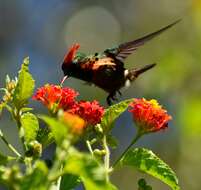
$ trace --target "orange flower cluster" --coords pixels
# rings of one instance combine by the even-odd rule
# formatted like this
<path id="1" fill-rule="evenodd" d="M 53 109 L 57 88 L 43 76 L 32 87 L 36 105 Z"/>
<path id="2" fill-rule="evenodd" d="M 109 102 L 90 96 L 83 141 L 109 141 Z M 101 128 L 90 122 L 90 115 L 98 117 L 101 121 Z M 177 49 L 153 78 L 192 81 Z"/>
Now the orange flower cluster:
<path id="1" fill-rule="evenodd" d="M 74 115 L 77 115 L 83 119 L 86 123 L 91 125 L 95 125 L 100 122 L 102 117 L 104 113 L 104 109 L 102 106 L 101 107 L 97 101 L 87 102 L 89 101 L 76 101 L 75 99 L 78 95 L 79 93 L 74 90 L 70 88 L 63 88 L 60 86 L 48 84 L 38 89 L 36 93 L 33 97 L 33 99 L 42 102 L 51 112 L 56 113 L 57 113 L 59 109 L 63 109 L 65 111 Z M 67 116 L 70 118 L 70 115 Z"/>
<path id="2" fill-rule="evenodd" d="M 141 133 L 155 132 L 165 128 L 168 127 L 168 120 L 169 122 L 172 118 L 171 116 L 167 114 L 167 111 L 160 106 L 156 100 L 151 100 L 149 101 L 143 98 L 141 99 L 135 99 L 133 103 L 130 104 L 130 108 L 132 108 L 128 111 L 131 112 L 133 117 L 134 122 L 135 122 L 139 129 Z"/>
<path id="3" fill-rule="evenodd" d="M 70 132 L 73 134 L 78 135 L 82 134 L 84 129 L 85 129 L 86 125 L 86 123 L 83 119 L 76 115 L 70 114 L 72 113 L 64 112 L 63 116 L 62 117 L 63 122 L 68 125 L 69 129 L 70 127 Z"/>
<path id="4" fill-rule="evenodd" d="M 50 110 L 54 112 L 56 112 L 60 109 L 62 108 L 64 110 L 71 109 L 75 103 L 75 97 L 76 97 L 80 94 L 74 90 L 70 88 L 61 88 L 61 87 L 57 85 L 53 85 L 47 84 L 46 85 L 38 89 L 36 93 L 33 97 L 34 100 L 37 100 L 41 102 Z"/>

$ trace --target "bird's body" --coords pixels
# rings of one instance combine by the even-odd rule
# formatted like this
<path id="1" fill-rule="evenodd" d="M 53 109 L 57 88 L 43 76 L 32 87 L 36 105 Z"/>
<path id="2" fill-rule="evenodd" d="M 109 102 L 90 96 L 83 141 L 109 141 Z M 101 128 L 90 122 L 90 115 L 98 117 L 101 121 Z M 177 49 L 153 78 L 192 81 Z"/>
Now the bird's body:
<path id="1" fill-rule="evenodd" d="M 92 55 L 86 55 L 82 53 L 77 52 L 77 49 L 80 47 L 79 44 L 74 44 L 68 53 L 65 57 L 62 65 L 62 69 L 65 76 L 71 76 L 87 82 L 94 84 L 109 93 L 107 98 L 107 102 L 110 106 L 111 100 L 115 100 L 116 91 L 120 93 L 120 89 L 125 86 L 129 86 L 131 82 L 135 80 L 140 74 L 150 69 L 156 65 L 154 64 L 150 64 L 138 69 L 131 69 L 129 70 L 124 67 L 124 59 L 134 51 L 140 46 L 169 28 L 176 24 L 178 21 L 157 31 L 139 39 L 129 42 L 121 44 L 118 46 L 113 48 L 107 49 L 102 53 L 96 53 Z"/>

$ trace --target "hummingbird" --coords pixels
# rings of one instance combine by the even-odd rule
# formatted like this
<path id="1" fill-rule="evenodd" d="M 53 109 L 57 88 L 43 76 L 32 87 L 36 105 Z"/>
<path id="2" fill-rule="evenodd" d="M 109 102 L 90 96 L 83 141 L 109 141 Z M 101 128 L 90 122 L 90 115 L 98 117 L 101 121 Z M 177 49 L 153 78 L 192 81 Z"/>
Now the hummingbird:
<path id="1" fill-rule="evenodd" d="M 177 21 L 166 26 L 154 32 L 137 39 L 127 42 L 121 44 L 115 47 L 107 49 L 100 53 L 95 53 L 91 55 L 87 55 L 78 51 L 80 45 L 76 43 L 71 47 L 64 57 L 62 65 L 62 69 L 64 74 L 63 82 L 67 77 L 73 77 L 84 81 L 90 84 L 94 84 L 108 93 L 107 99 L 107 104 L 111 105 L 113 101 L 119 100 L 116 97 L 117 93 L 121 94 L 120 89 L 123 87 L 129 87 L 132 82 L 139 76 L 143 73 L 149 70 L 155 66 L 155 63 L 146 65 L 139 68 L 126 69 L 124 66 L 124 62 L 127 57 L 134 52 L 141 46 L 147 42 L 173 26 L 181 20 L 177 20 Z"/>

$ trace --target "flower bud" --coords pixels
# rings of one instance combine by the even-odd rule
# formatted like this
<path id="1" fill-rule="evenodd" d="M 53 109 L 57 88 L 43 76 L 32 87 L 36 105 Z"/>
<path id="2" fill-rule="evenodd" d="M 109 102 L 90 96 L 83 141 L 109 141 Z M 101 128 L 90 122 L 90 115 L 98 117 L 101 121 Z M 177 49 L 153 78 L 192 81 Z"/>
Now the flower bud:
<path id="1" fill-rule="evenodd" d="M 27 146 L 28 147 L 28 151 L 26 151 L 26 156 L 29 157 L 36 157 L 36 158 L 41 156 L 42 152 L 42 146 L 39 142 L 35 140 L 35 141 L 30 142 Z"/>

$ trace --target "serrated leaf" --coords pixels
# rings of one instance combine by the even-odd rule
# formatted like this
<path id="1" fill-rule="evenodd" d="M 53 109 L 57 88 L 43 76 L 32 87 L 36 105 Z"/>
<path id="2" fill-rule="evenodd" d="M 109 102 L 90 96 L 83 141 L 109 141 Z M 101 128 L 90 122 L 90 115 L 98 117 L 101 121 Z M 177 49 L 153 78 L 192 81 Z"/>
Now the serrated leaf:
<path id="1" fill-rule="evenodd" d="M 97 162 L 91 155 L 80 153 L 74 150 L 73 151 L 69 151 L 69 154 L 67 158 L 66 163 L 64 167 L 64 171 L 67 173 L 70 173 L 74 175 L 80 176 L 81 179 L 85 186 L 86 190 L 116 190 L 116 187 L 115 187 L 111 184 L 107 182 L 106 183 L 106 178 L 105 171 L 104 167 Z"/>
<path id="2" fill-rule="evenodd" d="M 37 117 L 33 114 L 28 112 L 26 113 L 25 113 L 21 116 L 20 120 L 21 124 L 21 126 L 24 130 L 24 137 L 26 142 L 28 143 L 34 140 L 36 140 L 37 133 L 39 129 L 39 125 Z"/>
<path id="3" fill-rule="evenodd" d="M 49 185 L 48 182 L 47 177 L 48 173 L 48 169 L 44 162 L 40 161 L 37 161 L 34 168 L 33 172 L 30 174 L 26 175 L 22 181 L 20 188 L 22 190 L 28 190 L 26 189 L 33 190 L 47 190 Z"/>
<path id="4" fill-rule="evenodd" d="M 78 176 L 70 174 L 64 174 L 62 177 L 60 186 L 60 190 L 74 190 L 80 183 L 81 182 Z"/>
<path id="5" fill-rule="evenodd" d="M 13 102 L 18 109 L 22 108 L 23 106 L 27 104 L 29 98 L 32 96 L 35 84 L 35 82 L 32 76 L 29 71 L 28 64 L 29 66 L 29 57 L 25 58 L 18 75 L 18 80 L 17 85 L 14 92 Z"/>
<path id="6" fill-rule="evenodd" d="M 134 99 L 131 99 L 122 101 L 120 103 L 110 106 L 108 109 L 107 108 L 104 115 L 101 121 L 101 125 L 105 131 L 108 131 L 112 129 L 114 121 L 127 109 L 129 105 L 133 100 Z"/>
<path id="7" fill-rule="evenodd" d="M 174 190 L 179 190 L 180 188 L 178 184 L 178 180 L 175 173 L 174 172 L 167 164 L 158 157 L 151 151 L 143 148 L 135 148 L 137 149 L 133 149 L 127 152 L 123 158 L 121 159 L 120 163 L 123 167 L 125 165 L 129 166 L 133 166 L 142 171 L 155 177 L 159 179 L 168 185 Z"/>
<path id="8" fill-rule="evenodd" d="M 61 122 L 54 118 L 53 118 L 46 116 L 40 116 L 41 119 L 47 123 L 50 128 L 50 129 L 55 140 L 58 145 L 60 145 L 62 143 L 63 139 L 65 139 L 67 136 L 67 126 L 65 125 Z"/>

